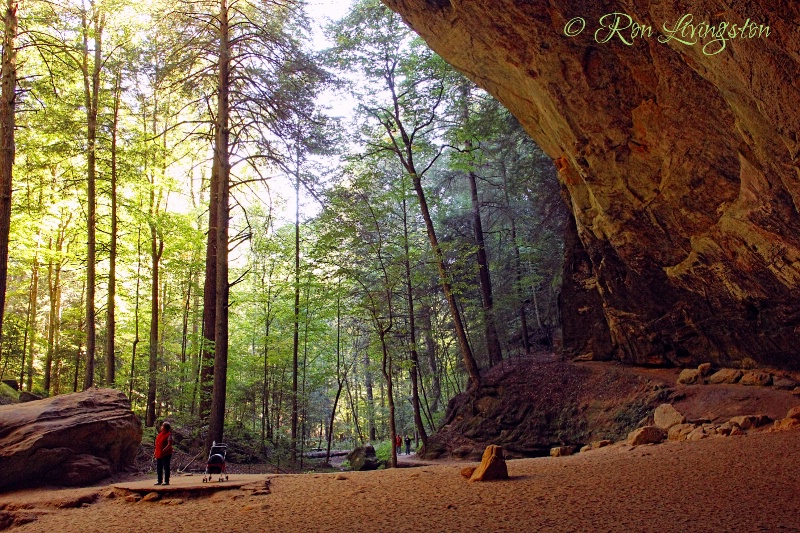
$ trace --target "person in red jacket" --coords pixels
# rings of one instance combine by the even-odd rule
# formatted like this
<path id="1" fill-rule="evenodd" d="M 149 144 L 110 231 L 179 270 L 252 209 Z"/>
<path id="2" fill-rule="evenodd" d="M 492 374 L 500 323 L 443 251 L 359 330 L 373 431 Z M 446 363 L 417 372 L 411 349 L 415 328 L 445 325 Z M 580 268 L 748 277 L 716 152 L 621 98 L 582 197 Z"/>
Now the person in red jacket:
<path id="1" fill-rule="evenodd" d="M 164 485 L 169 485 L 170 473 L 170 463 L 173 452 L 173 439 L 171 431 L 171 426 L 168 422 L 164 422 L 161 427 L 160 431 L 156 437 L 154 456 L 157 462 L 157 475 L 158 479 L 156 485 L 162 485 L 162 478 Z"/>
<path id="2" fill-rule="evenodd" d="M 402 437 L 398 434 L 396 437 L 395 442 L 397 455 L 400 455 L 402 452 Z"/>

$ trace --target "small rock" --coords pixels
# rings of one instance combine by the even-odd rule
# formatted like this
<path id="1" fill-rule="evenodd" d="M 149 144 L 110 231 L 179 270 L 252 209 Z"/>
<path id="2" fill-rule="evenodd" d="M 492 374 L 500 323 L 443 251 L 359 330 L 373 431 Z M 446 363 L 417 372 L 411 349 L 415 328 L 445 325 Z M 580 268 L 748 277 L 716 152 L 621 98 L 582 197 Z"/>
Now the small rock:
<path id="1" fill-rule="evenodd" d="M 786 418 L 788 418 L 800 420 L 800 406 L 796 406 L 788 411 Z"/>
<path id="2" fill-rule="evenodd" d="M 756 428 L 764 425 L 770 422 L 771 420 L 767 415 L 743 415 L 741 416 L 737 416 L 730 419 L 730 423 L 734 424 L 745 430 Z"/>
<path id="3" fill-rule="evenodd" d="M 704 439 L 710 436 L 709 435 L 705 427 L 699 426 L 690 432 L 686 437 L 686 441 L 696 441 Z"/>
<path id="4" fill-rule="evenodd" d="M 703 380 L 702 375 L 699 370 L 695 369 L 684 369 L 680 374 L 677 381 L 678 384 L 692 385 L 693 384 L 702 384 Z"/>
<path id="5" fill-rule="evenodd" d="M 745 373 L 740 380 L 740 384 L 748 386 L 768 386 L 772 384 L 773 378 L 771 373 L 760 371 L 750 371 Z"/>
<path id="6" fill-rule="evenodd" d="M 161 498 L 161 495 L 157 492 L 150 492 L 142 498 L 142 501 L 148 502 L 152 502 L 157 501 Z"/>
<path id="7" fill-rule="evenodd" d="M 336 480 L 347 480 L 348 478 L 348 477 L 342 474 L 338 474 L 333 478 Z"/>
<path id="8" fill-rule="evenodd" d="M 184 504 L 184 500 L 179 498 L 171 499 L 169 505 L 175 506 Z"/>
<path id="9" fill-rule="evenodd" d="M 780 390 L 787 390 L 791 391 L 798 387 L 798 383 L 793 379 L 786 377 L 777 378 L 773 377 L 773 387 Z"/>
<path id="10" fill-rule="evenodd" d="M 699 365 L 697 369 L 703 377 L 704 377 L 710 374 L 712 366 L 711 363 L 703 363 Z"/>
<path id="11" fill-rule="evenodd" d="M 793 395 L 800 396 L 800 386 L 796 387 L 795 387 L 792 392 Z"/>
<path id="12" fill-rule="evenodd" d="M 484 452 L 481 463 L 476 469 L 468 481 L 486 481 L 504 479 L 508 479 L 507 465 L 504 459 L 503 448 L 496 445 L 489 445 Z"/>
<path id="13" fill-rule="evenodd" d="M 708 382 L 712 384 L 733 384 L 738 382 L 744 373 L 740 370 L 732 369 L 722 369 L 708 377 Z"/>
<path id="14" fill-rule="evenodd" d="M 654 413 L 654 422 L 656 426 L 662 429 L 667 430 L 675 425 L 686 423 L 686 418 L 670 404 L 661 404 L 656 409 Z"/>
<path id="15" fill-rule="evenodd" d="M 696 426 L 693 424 L 687 423 L 672 426 L 668 431 L 668 440 L 679 441 L 685 440 L 689 433 L 694 430 Z"/>
<path id="16" fill-rule="evenodd" d="M 718 427 L 716 429 L 717 434 L 725 436 L 729 436 L 734 428 L 737 427 L 729 421 L 730 422 L 726 422 Z"/>
<path id="17" fill-rule="evenodd" d="M 792 429 L 800 427 L 800 420 L 793 418 L 786 418 L 774 422 L 773 429 L 776 430 L 783 430 Z"/>
<path id="18" fill-rule="evenodd" d="M 460 475 L 468 479 L 472 476 L 476 469 L 476 467 L 466 467 L 461 470 Z"/>
<path id="19" fill-rule="evenodd" d="M 550 457 L 560 457 L 573 455 L 575 448 L 572 446 L 561 446 L 559 447 L 555 447 L 551 448 L 550 453 Z"/>
<path id="20" fill-rule="evenodd" d="M 131 503 L 135 503 L 139 502 L 142 498 L 140 495 L 136 494 L 132 494 L 125 497 L 125 501 Z"/>
<path id="21" fill-rule="evenodd" d="M 659 427 L 653 426 L 646 426 L 632 431 L 628 436 L 628 444 L 635 446 L 646 444 L 653 444 L 662 442 L 665 437 L 665 431 Z"/>
<path id="22" fill-rule="evenodd" d="M 592 450 L 593 448 L 591 444 L 587 444 L 582 447 L 581 446 L 580 453 L 584 453 Z"/>
<path id="23" fill-rule="evenodd" d="M 597 441 L 592 443 L 592 447 L 596 449 L 602 448 L 610 445 L 614 443 L 612 441 L 607 439 L 602 439 L 604 440 Z"/>
<path id="24" fill-rule="evenodd" d="M 739 427 L 737 426 L 733 426 L 729 435 L 730 436 L 744 435 L 744 431 Z"/>

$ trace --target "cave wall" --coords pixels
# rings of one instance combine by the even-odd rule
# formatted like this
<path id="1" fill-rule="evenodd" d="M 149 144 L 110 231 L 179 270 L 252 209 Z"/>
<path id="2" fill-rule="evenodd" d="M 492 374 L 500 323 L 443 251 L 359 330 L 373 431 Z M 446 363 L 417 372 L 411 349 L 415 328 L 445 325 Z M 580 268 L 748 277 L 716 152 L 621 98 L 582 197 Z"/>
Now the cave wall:
<path id="1" fill-rule="evenodd" d="M 440 55 L 498 99 L 518 118 L 528 132 L 555 161 L 575 219 L 578 236 L 592 267 L 580 286 L 598 293 L 606 328 L 597 326 L 598 312 L 579 312 L 592 295 L 562 299 L 562 316 L 575 329 L 610 336 L 613 356 L 625 362 L 691 364 L 705 360 L 731 366 L 750 358 L 763 365 L 800 369 L 800 51 L 800 6 L 794 0 L 578 0 L 386 0 Z M 671 28 L 687 13 L 694 21 L 769 24 L 769 37 L 728 39 L 722 51 L 711 56 L 702 49 L 708 38 L 695 45 L 658 41 L 663 25 Z M 654 29 L 651 35 L 632 40 L 630 30 L 595 35 L 602 16 L 617 12 Z M 585 19 L 586 29 L 579 35 L 567 38 L 563 29 L 576 16 Z M 573 349 L 593 343 L 583 338 Z M 593 345 L 607 346 L 599 337 Z M 564 346 L 571 343 L 565 330 Z"/>

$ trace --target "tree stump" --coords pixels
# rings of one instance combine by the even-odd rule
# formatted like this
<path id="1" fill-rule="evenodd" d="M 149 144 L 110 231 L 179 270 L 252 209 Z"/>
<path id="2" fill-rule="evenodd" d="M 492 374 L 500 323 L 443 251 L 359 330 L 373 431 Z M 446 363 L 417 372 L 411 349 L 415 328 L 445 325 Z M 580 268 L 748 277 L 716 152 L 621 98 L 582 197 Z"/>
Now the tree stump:
<path id="1" fill-rule="evenodd" d="M 509 478 L 502 447 L 495 445 L 488 445 L 483 454 L 481 463 L 472 474 L 469 481 L 489 481 Z"/>

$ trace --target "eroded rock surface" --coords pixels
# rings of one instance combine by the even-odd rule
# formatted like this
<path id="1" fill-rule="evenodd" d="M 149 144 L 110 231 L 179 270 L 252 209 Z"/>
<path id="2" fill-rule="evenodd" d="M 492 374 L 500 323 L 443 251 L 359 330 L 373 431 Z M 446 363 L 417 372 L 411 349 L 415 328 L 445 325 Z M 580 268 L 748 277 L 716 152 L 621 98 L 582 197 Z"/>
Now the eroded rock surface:
<path id="1" fill-rule="evenodd" d="M 800 101 L 799 4 L 791 0 L 764 2 L 729 2 L 721 0 L 666 2 L 539 0 L 493 0 L 490 10 L 479 0 L 383 0 L 402 15 L 436 52 L 505 104 L 557 164 L 560 180 L 567 192 L 583 251 L 567 249 L 572 269 L 585 253 L 587 270 L 565 272 L 565 281 L 580 277 L 562 298 L 565 352 L 574 355 L 613 356 L 630 363 L 672 363 L 684 366 L 710 361 L 719 366 L 733 366 L 748 357 L 764 365 L 800 369 Z M 721 52 L 707 56 L 706 39 L 695 46 L 657 40 L 665 25 L 672 28 L 689 12 L 695 22 L 770 25 L 769 37 L 727 39 Z M 612 35 L 608 42 L 596 42 L 595 33 L 603 16 L 616 11 L 653 30 L 651 36 L 632 40 L 630 31 Z M 586 29 L 574 38 L 563 34 L 567 23 L 578 16 L 586 21 Z M 594 314 L 584 309 L 596 297 L 606 327 L 597 329 Z M 567 330 L 589 332 L 591 336 L 569 335 Z"/>
<path id="2" fill-rule="evenodd" d="M 0 406 L 0 490 L 23 485 L 55 484 L 69 486 L 90 484 L 106 477 L 132 464 L 140 445 L 142 434 L 141 423 L 132 411 L 126 396 L 117 390 L 93 388 L 83 392 L 56 396 L 52 398 L 19 404 Z"/>

